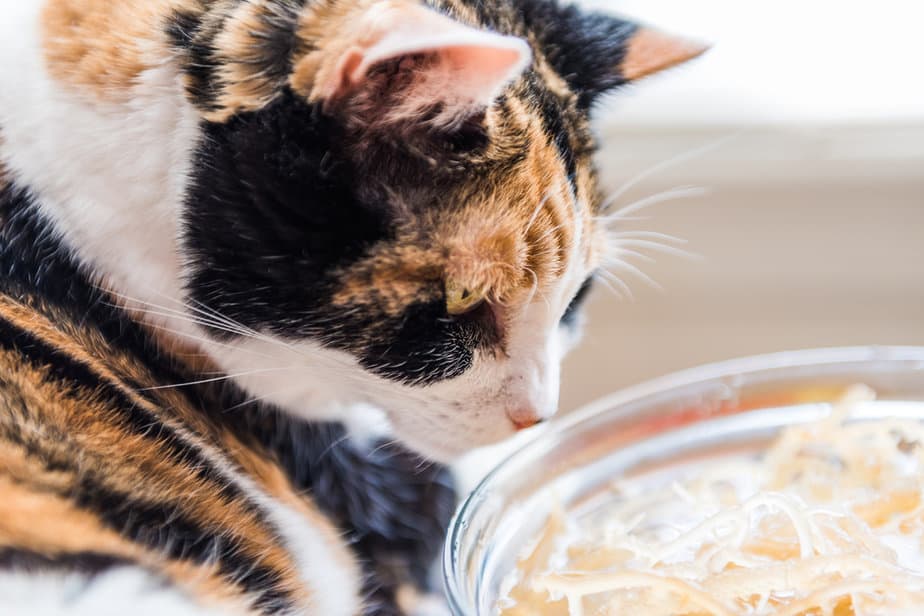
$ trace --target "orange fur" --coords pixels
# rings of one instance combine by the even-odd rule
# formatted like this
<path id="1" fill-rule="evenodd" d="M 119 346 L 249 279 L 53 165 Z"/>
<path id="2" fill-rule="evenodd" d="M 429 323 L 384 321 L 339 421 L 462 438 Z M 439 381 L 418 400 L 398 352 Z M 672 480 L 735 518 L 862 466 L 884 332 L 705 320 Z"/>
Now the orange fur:
<path id="1" fill-rule="evenodd" d="M 31 489 L 24 483 L 28 478 L 14 478 L 15 466 L 0 474 L 0 493 L 4 494 L 0 502 L 0 545 L 26 547 L 35 552 L 50 555 L 86 551 L 133 559 L 139 555 L 139 550 L 136 546 L 101 526 L 98 518 L 90 513 L 79 510 L 63 498 Z M 8 445 L 0 443 L 0 459 L 15 464 Z"/>
<path id="2" fill-rule="evenodd" d="M 238 540 L 244 551 L 283 576 L 293 595 L 307 601 L 311 592 L 298 580 L 292 556 L 280 545 L 273 532 L 256 520 L 243 503 L 224 498 L 218 488 L 196 475 L 195 470 L 168 455 L 156 441 L 127 431 L 120 425 L 120 411 L 109 407 L 91 391 L 80 391 L 77 396 L 67 382 L 60 383 L 40 370 L 23 363 L 17 354 L 0 351 L 0 365 L 6 386 L 0 389 L 0 405 L 7 410 L 0 414 L 0 421 L 19 431 L 27 431 L 46 454 L 67 459 L 75 449 L 81 452 L 81 467 L 93 472 L 110 490 L 172 505 L 210 528 L 222 528 L 224 536 Z M 27 330 L 93 370 L 134 397 L 136 404 L 160 416 L 161 420 L 178 428 L 177 407 L 158 408 L 123 385 L 118 373 L 111 370 L 103 359 L 95 357 L 94 349 L 105 355 L 107 348 L 95 346 L 95 340 L 68 337 L 38 313 L 4 298 L 0 298 L 0 317 Z M 10 464 L 11 451 L 8 447 L 0 461 L 0 477 L 19 478 L 35 489 L 51 490 L 65 497 L 78 477 L 54 473 L 26 473 L 30 468 L 22 462 Z M 280 497 L 294 502 L 299 499 L 287 483 L 280 483 L 281 471 L 267 462 L 257 466 L 251 458 L 249 466 L 258 482 L 270 479 L 266 488 Z M 207 567 L 193 576 L 216 587 L 215 574 Z M 245 448 L 231 444 L 227 450 L 239 455 Z M 148 555 L 142 562 L 160 562 L 158 555 Z M 170 564 L 189 574 L 189 564 Z M 178 396 L 171 398 L 175 404 L 186 406 L 187 402 Z M 193 417 L 195 409 L 185 409 L 182 415 Z M 218 594 L 232 596 L 235 591 L 227 588 Z"/>
<path id="3" fill-rule="evenodd" d="M 629 80 L 635 80 L 672 67 L 692 59 L 704 53 L 709 47 L 703 43 L 669 35 L 653 29 L 640 28 L 630 41 L 620 68 L 624 77 Z"/>
<path id="4" fill-rule="evenodd" d="M 170 57 L 162 35 L 166 17 L 174 10 L 196 8 L 196 0 L 146 0 L 142 1 L 82 0 L 47 0 L 41 17 L 47 68 L 55 79 L 97 99 L 112 101 L 124 101 L 130 96 L 132 87 L 143 72 L 165 63 Z"/>

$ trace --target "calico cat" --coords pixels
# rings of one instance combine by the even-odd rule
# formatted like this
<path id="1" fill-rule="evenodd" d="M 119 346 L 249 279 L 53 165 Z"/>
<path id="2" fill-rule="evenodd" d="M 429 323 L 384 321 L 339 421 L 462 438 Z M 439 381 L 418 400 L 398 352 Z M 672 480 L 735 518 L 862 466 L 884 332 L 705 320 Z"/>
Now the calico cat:
<path id="1" fill-rule="evenodd" d="M 440 462 L 548 418 L 556 407 L 560 358 L 574 340 L 576 312 L 608 247 L 594 175 L 589 113 L 598 97 L 630 81 L 694 57 L 704 48 L 613 17 L 539 0 L 15 0 L 0 7 L 0 613 L 119 612 L 128 605 L 137 613 L 390 614 L 413 609 L 411 585 L 423 591 L 454 501 L 451 477 Z"/>

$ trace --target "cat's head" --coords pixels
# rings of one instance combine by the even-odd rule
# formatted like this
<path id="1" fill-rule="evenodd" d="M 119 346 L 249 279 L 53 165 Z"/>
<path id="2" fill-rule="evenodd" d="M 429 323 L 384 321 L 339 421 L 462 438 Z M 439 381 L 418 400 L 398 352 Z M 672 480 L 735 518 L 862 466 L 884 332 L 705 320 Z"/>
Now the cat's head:
<path id="1" fill-rule="evenodd" d="M 607 248 L 591 156 L 594 148 L 587 115 L 597 97 L 631 80 L 695 56 L 703 49 L 607 15 L 589 14 L 545 0 L 449 0 L 428 6 L 411 0 L 279 0 L 228 4 L 226 11 L 175 13 L 170 30 L 189 96 L 202 114 L 204 131 L 193 165 L 182 224 L 189 304 L 220 313 L 235 325 L 208 331 L 236 356 L 250 351 L 258 375 L 260 353 L 294 365 L 280 377 L 241 377 L 246 387 L 297 412 L 330 402 L 365 402 L 385 409 L 399 438 L 425 454 L 441 459 L 499 439 L 550 416 L 557 407 L 560 361 L 575 339 L 578 307 Z"/>

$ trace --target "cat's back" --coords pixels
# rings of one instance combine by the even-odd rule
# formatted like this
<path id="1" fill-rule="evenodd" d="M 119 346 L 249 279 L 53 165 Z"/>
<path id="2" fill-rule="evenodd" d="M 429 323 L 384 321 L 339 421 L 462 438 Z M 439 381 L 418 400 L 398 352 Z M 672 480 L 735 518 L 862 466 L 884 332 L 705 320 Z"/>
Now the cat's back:
<path id="1" fill-rule="evenodd" d="M 58 240 L 46 228 L 28 193 L 9 185 L 0 189 L 0 396 L 0 613 L 97 613 L 96 595 L 109 607 L 137 604 L 155 614 L 185 606 L 193 613 L 211 605 L 224 612 L 356 614 L 359 578 L 351 556 L 332 524 L 309 499 L 297 493 L 271 455 L 209 418 L 203 407 L 221 410 L 222 400 L 210 399 L 202 390 L 183 386 L 195 378 L 177 362 L 163 360 L 156 341 L 73 265 Z"/>

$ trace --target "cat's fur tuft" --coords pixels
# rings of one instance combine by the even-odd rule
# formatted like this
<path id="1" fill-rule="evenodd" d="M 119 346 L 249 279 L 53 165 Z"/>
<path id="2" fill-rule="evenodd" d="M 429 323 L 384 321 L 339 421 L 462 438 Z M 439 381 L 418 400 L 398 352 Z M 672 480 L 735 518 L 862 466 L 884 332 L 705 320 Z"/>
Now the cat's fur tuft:
<path id="1" fill-rule="evenodd" d="M 455 500 L 447 469 L 422 459 L 446 460 L 549 417 L 557 406 L 559 363 L 575 338 L 576 315 L 607 245 L 595 175 L 589 112 L 598 97 L 629 81 L 693 56 L 702 50 L 622 19 L 537 0 L 30 0 L 4 3 L 0 13 L 0 541 L 0 588 L 37 569 L 33 582 L 80 579 L 99 589 L 146 571 L 153 587 L 169 586 L 160 604 L 218 607 L 226 613 L 401 614 L 404 584 L 424 589 Z M 388 418 L 383 433 L 355 440 L 340 423 L 371 429 L 372 406 Z M 62 591 L 50 586 L 36 605 L 54 605 Z"/>

